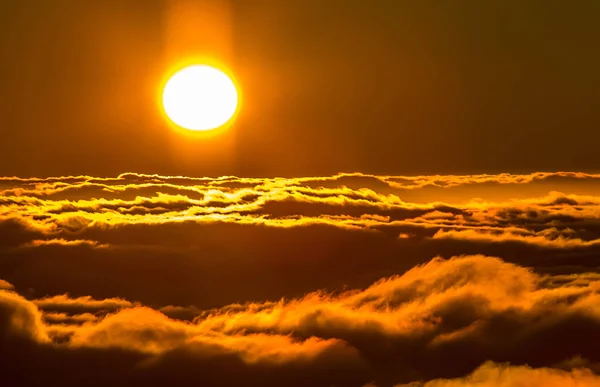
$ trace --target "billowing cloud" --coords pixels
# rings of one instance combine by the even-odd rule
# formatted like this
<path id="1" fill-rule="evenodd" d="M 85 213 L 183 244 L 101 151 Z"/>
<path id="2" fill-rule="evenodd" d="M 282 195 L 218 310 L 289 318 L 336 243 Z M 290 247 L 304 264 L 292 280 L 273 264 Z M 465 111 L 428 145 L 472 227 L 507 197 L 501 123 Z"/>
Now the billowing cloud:
<path id="1" fill-rule="evenodd" d="M 476 381 L 482 385 L 505 385 L 514 379 L 582 383 L 594 382 L 598 379 L 588 370 L 559 371 L 530 369 L 568 363 L 569 359 L 582 358 L 592 362 L 600 362 L 596 343 L 600 338 L 600 279 L 592 275 L 551 280 L 530 270 L 492 257 L 467 256 L 444 260 L 436 258 L 403 274 L 383 279 L 362 290 L 350 290 L 339 293 L 315 292 L 296 299 L 230 305 L 198 312 L 192 322 L 169 318 L 159 310 L 120 300 L 71 299 L 61 296 L 29 301 L 10 291 L 1 291 L 3 337 L 16 337 L 27 343 L 30 351 L 46 351 L 43 355 L 63 359 L 93 350 L 105 365 L 114 350 L 129 354 L 129 366 L 137 370 L 130 381 L 142 379 L 145 372 L 173 372 L 173 356 L 189 366 L 184 372 L 210 364 L 230 364 L 230 372 L 263 377 L 265 371 L 277 376 L 277 381 L 293 383 L 299 372 L 305 374 L 303 381 L 312 385 L 363 385 L 370 382 L 385 385 L 443 378 L 457 378 L 480 367 L 466 379 L 426 382 L 433 386 Z M 77 313 L 87 310 L 97 314 L 84 317 L 58 318 L 56 305 L 78 305 Z M 215 376 L 185 374 L 193 380 L 206 382 Z M 501 366 L 483 363 L 489 360 L 514 364 L 503 372 Z M 226 385 L 232 381 L 226 377 L 213 385 Z M 317 371 L 330 366 L 330 375 Z"/>
<path id="2" fill-rule="evenodd" d="M 486 254 L 555 274 L 596 271 L 600 237 L 600 180 L 596 174 L 560 172 L 548 173 L 453 176 L 376 176 L 357 173 L 322 177 L 290 178 L 199 178 L 128 174 L 109 179 L 86 176 L 39 179 L 3 178 L 0 185 L 0 275 L 31 296 L 66 293 L 101 298 L 123 297 L 157 305 L 191 305 L 202 308 L 282 296 L 296 297 L 315 289 L 365 286 L 378 278 L 402 272 L 437 255 Z M 255 286 L 246 276 L 271 286 Z M 138 278 L 135 287 L 130 278 Z"/>
<path id="3" fill-rule="evenodd" d="M 27 386 L 67 377 L 70 384 L 93 379 L 100 385 L 163 384 L 329 386 L 455 385 L 512 386 L 517 379 L 538 385 L 594 385 L 599 367 L 600 297 L 600 175 L 562 172 L 521 175 L 423 176 L 376 176 L 357 173 L 305 178 L 198 178 L 129 174 L 114 177 L 0 178 L 0 345 L 13 347 L 13 356 L 0 356 L 0 368 Z"/>

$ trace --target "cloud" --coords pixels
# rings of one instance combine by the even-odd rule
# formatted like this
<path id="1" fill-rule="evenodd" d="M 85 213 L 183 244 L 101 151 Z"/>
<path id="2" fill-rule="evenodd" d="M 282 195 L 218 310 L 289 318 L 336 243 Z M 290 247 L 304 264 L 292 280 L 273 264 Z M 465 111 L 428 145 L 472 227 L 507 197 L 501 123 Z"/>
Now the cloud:
<path id="1" fill-rule="evenodd" d="M 69 240 L 62 238 L 55 238 L 53 239 L 40 239 L 34 240 L 23 245 L 23 247 L 31 247 L 50 246 L 54 245 L 63 246 L 86 246 L 100 248 L 105 248 L 109 246 L 105 244 L 100 244 L 96 241 L 75 239 Z"/>
<path id="2" fill-rule="evenodd" d="M 27 386 L 61 380 L 68 386 L 95 379 L 98 385 L 177 384 L 223 385 L 354 386 L 417 383 L 459 385 L 479 379 L 481 385 L 506 385 L 517 379 L 539 383 L 593 383 L 599 365 L 600 299 L 600 216 L 599 175 L 561 172 L 549 173 L 449 176 L 377 176 L 358 173 L 306 178 L 197 178 L 126 173 L 117 177 L 0 178 L 0 279 L 0 347 L 11 347 L 11 355 L 0 355 L 0 371 Z"/>
<path id="3" fill-rule="evenodd" d="M 81 324 L 87 322 L 94 321 L 98 319 L 98 317 L 91 313 L 86 313 L 70 315 L 66 313 L 46 312 L 43 316 L 45 321 L 51 324 Z"/>
<path id="4" fill-rule="evenodd" d="M 478 241 L 494 243 L 501 243 L 506 241 L 523 243 L 543 247 L 564 249 L 581 247 L 596 246 L 600 244 L 600 239 L 585 241 L 579 238 L 571 238 L 563 236 L 559 230 L 555 229 L 548 229 L 541 232 L 528 234 L 527 233 L 521 234 L 517 232 L 509 232 L 511 231 L 500 232 L 480 231 L 476 229 L 468 229 L 464 230 L 440 230 L 435 233 L 433 239 L 453 239 L 471 241 Z"/>
<path id="5" fill-rule="evenodd" d="M 444 203 L 444 196 L 452 200 L 453 194 L 447 195 L 453 188 L 493 182 L 502 185 L 531 185 L 551 178 L 567 180 L 563 188 L 572 188 L 569 181 L 582 180 L 597 184 L 597 175 L 561 172 L 526 175 L 500 175 L 400 177 L 348 174 L 319 178 L 273 179 L 253 179 L 229 177 L 217 179 L 173 177 L 127 174 L 114 179 L 102 179 L 86 177 L 40 180 L 9 180 L 16 186 L 1 192 L 0 215 L 15 222 L 24 222 L 30 229 L 39 230 L 51 235 L 103 225 L 112 226 L 131 224 L 158 224 L 187 221 L 204 222 L 243 222 L 247 224 L 263 224 L 276 227 L 302 226 L 308 223 L 331 224 L 341 227 L 371 228 L 385 223 L 415 219 L 425 226 L 439 226 L 449 222 L 459 225 L 473 221 L 482 222 L 517 221 L 527 215 L 540 217 L 539 221 L 549 222 L 561 216 L 591 217 L 596 219 L 598 214 L 591 208 L 600 202 L 596 196 L 568 195 L 546 192 L 549 199 L 527 199 L 497 202 L 471 201 L 474 197 L 465 192 L 461 205 Z M 430 186 L 443 187 L 445 191 L 438 194 L 435 202 L 412 202 L 400 198 L 407 193 Z M 351 187 L 342 185 L 316 186 L 315 182 L 326 182 L 338 184 L 350 177 L 367 185 Z M 145 195 L 128 196 L 127 191 L 145 192 Z M 68 190 L 79 196 L 61 197 Z M 418 182 L 410 185 L 396 183 L 399 181 Z M 224 182 L 240 185 L 226 186 Z M 366 219 L 365 215 L 380 217 Z"/>
<path id="6" fill-rule="evenodd" d="M 293 299 L 232 305 L 200 311 L 193 321 L 184 321 L 168 317 L 159 310 L 124 300 L 83 298 L 71 299 L 65 295 L 29 301 L 13 292 L 2 290 L 0 301 L 2 337 L 18 337 L 31 352 L 43 351 L 50 364 L 93 351 L 95 361 L 110 365 L 113 351 L 125 354 L 130 368 L 125 374 L 131 382 L 156 372 L 173 374 L 176 363 L 187 379 L 225 385 L 233 381 L 225 376 L 191 376 L 191 371 L 209 366 L 228 367 L 230 374 L 250 375 L 251 385 L 257 385 L 259 378 L 293 385 L 299 373 L 305 375 L 300 381 L 314 385 L 363 385 L 369 382 L 385 385 L 443 378 L 456 378 L 471 372 L 486 361 L 509 362 L 516 366 L 503 371 L 503 366 L 485 364 L 465 380 L 481 380 L 486 383 L 505 383 L 520 375 L 536 380 L 572 380 L 594 381 L 595 377 L 587 371 L 542 371 L 517 366 L 527 364 L 536 368 L 552 366 L 578 357 L 597 363 L 600 357 L 596 344 L 600 337 L 600 279 L 594 274 L 555 278 L 491 257 L 467 256 L 445 260 L 436 258 L 403 274 L 381 279 L 367 288 L 334 293 L 318 291 Z M 56 316 L 60 309 L 88 317 L 70 320 L 64 315 Z M 431 381 L 432 385 L 443 385 L 441 381 Z M 330 375 L 318 370 L 330 369 Z M 446 383 L 462 383 L 460 379 Z"/>
<path id="7" fill-rule="evenodd" d="M 217 179 L 174 177 L 151 175 L 125 174 L 115 178 L 76 177 L 60 179 L 8 179 L 3 182 L 15 185 L 0 194 L 0 223 L 21 233 L 22 246 L 27 247 L 55 244 L 69 245 L 86 244 L 92 247 L 107 247 L 103 240 L 83 239 L 79 236 L 89 230 L 144 225 L 154 226 L 192 222 L 198 224 L 232 223 L 253 226 L 289 228 L 319 225 L 336 227 L 347 230 L 381 231 L 392 227 L 417 229 L 416 235 L 438 232 L 436 238 L 472 239 L 494 241 L 513 241 L 557 247 L 595 244 L 592 240 L 600 238 L 600 197 L 573 193 L 565 194 L 547 189 L 560 187 L 576 192 L 572 182 L 581 180 L 596 188 L 600 182 L 597 175 L 560 172 L 523 175 L 423 176 L 413 177 L 373 176 L 358 174 L 345 174 L 319 178 L 271 179 L 254 179 L 227 177 Z M 514 199 L 507 197 L 500 200 L 489 201 L 473 195 L 479 191 L 469 193 L 468 189 L 483 184 L 534 186 L 542 181 L 545 192 L 541 195 Z M 436 194 L 436 200 L 428 202 L 407 200 L 405 194 L 433 187 L 444 188 Z M 366 185 L 351 187 L 338 184 L 351 178 Z M 460 202 L 452 192 L 457 187 L 463 189 Z M 496 198 L 498 189 L 483 192 Z M 551 231 L 562 234 L 557 239 L 547 234 Z M 547 180 L 558 180 L 557 185 L 547 186 Z M 145 192 L 128 197 L 127 191 Z M 72 191 L 72 195 L 62 196 L 66 191 Z M 468 231 L 474 228 L 487 233 Z M 317 183 L 330 183 L 319 187 Z"/>
<path id="8" fill-rule="evenodd" d="M 395 387 L 499 387 L 507 386 L 516 387 L 536 386 L 557 387 L 577 387 L 582 386 L 591 387 L 600 386 L 600 376 L 593 374 L 589 369 L 577 369 L 570 371 L 548 368 L 533 368 L 526 366 L 513 366 L 488 362 L 480 367 L 467 377 L 448 380 L 441 379 L 424 382 L 416 382 L 408 384 L 396 385 Z"/>
<path id="9" fill-rule="evenodd" d="M 14 289 L 14 285 L 4 280 L 0 279 L 0 290 L 10 290 Z"/>
<path id="10" fill-rule="evenodd" d="M 9 343 L 14 339 L 26 339 L 41 343 L 49 341 L 47 334 L 46 334 L 41 312 L 33 305 L 20 296 L 13 292 L 4 290 L 0 290 L 0 331 Z"/>
<path id="11" fill-rule="evenodd" d="M 462 254 L 482 254 L 502 257 L 506 261 L 530 266 L 539 271 L 557 273 L 596 271 L 600 236 L 600 219 L 597 174 L 559 172 L 549 173 L 448 176 L 377 176 L 358 173 L 306 178 L 192 178 L 127 173 L 111 179 L 86 176 L 55 178 L 3 178 L 0 196 L 0 275 L 33 297 L 66 293 L 97 298 L 125 297 L 157 306 L 184 305 L 206 308 L 232 303 L 287 297 L 296 297 L 315 289 L 333 290 L 345 287 L 363 287 L 379 278 L 402 272 L 435 256 L 449 257 Z M 269 283 L 269 287 L 254 284 Z"/>
<path id="12" fill-rule="evenodd" d="M 129 301 L 118 298 L 112 298 L 100 300 L 96 300 L 89 296 L 84 296 L 76 298 L 72 298 L 65 294 L 63 295 L 57 295 L 33 300 L 33 303 L 40 309 L 45 311 L 66 312 L 79 314 L 87 312 L 97 312 L 101 311 L 106 313 L 116 311 L 125 308 L 129 308 L 134 305 Z"/>

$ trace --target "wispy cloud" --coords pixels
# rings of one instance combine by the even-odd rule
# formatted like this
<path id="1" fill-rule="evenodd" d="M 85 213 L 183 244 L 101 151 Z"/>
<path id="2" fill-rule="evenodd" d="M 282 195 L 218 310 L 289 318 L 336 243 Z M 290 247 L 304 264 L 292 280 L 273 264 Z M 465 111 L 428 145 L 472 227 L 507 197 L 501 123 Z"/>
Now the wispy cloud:
<path id="1" fill-rule="evenodd" d="M 470 387 L 474 386 L 481 387 L 524 386 L 569 387 L 587 386 L 591 387 L 600 386 L 600 376 L 596 375 L 588 369 L 576 369 L 568 371 L 550 368 L 534 368 L 526 366 L 513 366 L 488 362 L 480 367 L 472 373 L 464 378 L 450 379 L 439 379 L 426 382 L 420 382 L 398 385 L 394 387 Z"/>

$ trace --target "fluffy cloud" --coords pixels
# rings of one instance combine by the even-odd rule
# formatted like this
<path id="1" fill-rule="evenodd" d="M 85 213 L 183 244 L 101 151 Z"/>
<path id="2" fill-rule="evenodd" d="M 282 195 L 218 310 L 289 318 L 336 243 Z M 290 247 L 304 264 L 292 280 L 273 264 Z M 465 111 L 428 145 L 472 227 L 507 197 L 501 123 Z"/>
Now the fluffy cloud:
<path id="1" fill-rule="evenodd" d="M 70 177 L 39 179 L 4 178 L 0 182 L 0 257 L 0 274 L 19 289 L 31 289 L 33 295 L 70 293 L 79 296 L 136 298 L 146 303 L 189 305 L 204 307 L 282 296 L 295 297 L 317 288 L 361 287 L 383 276 L 403 271 L 436 255 L 486 254 L 554 273 L 586 272 L 596 270 L 600 246 L 599 175 L 561 172 L 523 175 L 419 176 L 376 176 L 356 174 L 300 178 L 195 178 L 132 174 L 124 174 L 116 178 Z M 248 275 L 271 286 L 255 286 L 244 278 Z M 134 287 L 129 278 L 138 278 Z"/>
<path id="2" fill-rule="evenodd" d="M 0 347 L 11 347 L 11 355 L 0 355 L 0 368 L 23 385 L 35 385 L 60 380 L 68 384 L 166 384 L 328 386 L 389 386 L 405 383 L 420 385 L 514 385 L 516 380 L 538 385 L 594 385 L 600 357 L 596 344 L 600 339 L 600 242 L 600 175 L 561 172 L 523 175 L 425 176 L 374 176 L 357 173 L 305 178 L 197 178 L 126 174 L 111 179 L 85 176 L 40 179 L 0 178 L 0 306 Z"/>
<path id="3" fill-rule="evenodd" d="M 195 367 L 230 364 L 230 372 L 263 378 L 267 372 L 277 375 L 276 382 L 292 383 L 299 373 L 305 373 L 303 381 L 312 385 L 363 385 L 371 381 L 380 386 L 439 378 L 454 378 L 470 372 L 488 360 L 542 367 L 566 362 L 578 356 L 592 362 L 600 361 L 596 344 L 600 337 L 600 280 L 594 275 L 552 279 L 493 257 L 467 256 L 448 260 L 434 259 L 403 274 L 383 279 L 366 288 L 336 293 L 315 292 L 296 299 L 231 305 L 199 312 L 193 322 L 172 319 L 155 309 L 119 300 L 70 299 L 64 296 L 29 301 L 10 291 L 2 291 L 0 300 L 3 337 L 18 338 L 29 345 L 29 351 L 52 357 L 51 363 L 92 351 L 106 364 L 115 350 L 127 354 L 129 366 L 137 370 L 129 381 L 142 379 L 146 373 L 171 373 L 175 357 L 191 368 L 182 370 L 193 380 L 207 382 L 207 375 L 193 377 L 187 374 Z M 534 381 L 591 383 L 598 380 L 590 371 L 569 371 L 535 370 L 525 367 L 510 367 L 500 372 L 501 366 L 485 364 L 466 379 L 430 382 L 424 385 L 469 385 L 474 382 L 483 385 L 509 385 L 514 378 Z M 39 307 L 78 304 L 78 310 L 95 310 L 96 317 L 69 322 Z M 225 377 L 213 385 L 227 385 L 232 380 Z M 323 367 L 332 369 L 330 376 L 319 372 Z"/>

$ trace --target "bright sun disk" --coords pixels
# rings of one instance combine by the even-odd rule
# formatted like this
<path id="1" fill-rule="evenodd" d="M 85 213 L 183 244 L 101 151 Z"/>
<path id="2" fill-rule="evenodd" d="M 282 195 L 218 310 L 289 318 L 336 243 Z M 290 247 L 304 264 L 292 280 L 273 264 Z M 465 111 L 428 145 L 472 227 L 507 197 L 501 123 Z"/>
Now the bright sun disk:
<path id="1" fill-rule="evenodd" d="M 187 129 L 200 131 L 214 129 L 226 124 L 235 114 L 238 104 L 238 95 L 235 84 L 225 73 L 215 68 L 205 65 L 193 65 L 180 70 L 171 77 L 165 85 L 162 97 L 162 101 L 165 112 L 169 119 L 177 125 Z"/>

